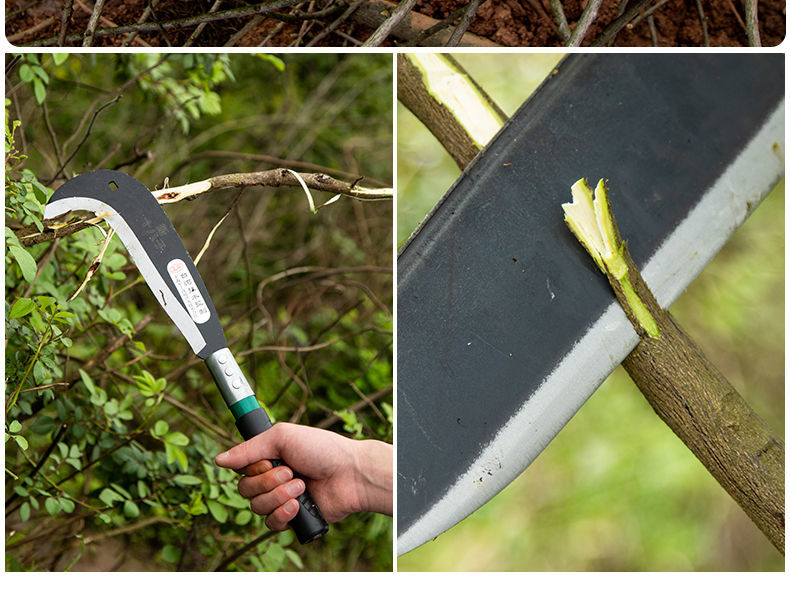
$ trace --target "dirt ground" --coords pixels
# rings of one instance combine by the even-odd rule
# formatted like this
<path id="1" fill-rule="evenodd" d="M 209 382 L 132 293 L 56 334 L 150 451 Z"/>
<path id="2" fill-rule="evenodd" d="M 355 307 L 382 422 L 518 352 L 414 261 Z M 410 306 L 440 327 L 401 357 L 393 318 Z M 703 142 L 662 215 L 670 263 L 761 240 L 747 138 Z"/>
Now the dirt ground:
<path id="1" fill-rule="evenodd" d="M 561 46 L 562 42 L 551 14 L 550 0 L 487 0 L 480 5 L 469 31 L 504 46 Z M 58 36 L 63 0 L 6 0 L 6 33 L 12 43 L 22 45 Z M 668 0 L 652 14 L 657 44 L 663 46 L 704 46 L 703 28 L 696 0 Z M 288 22 L 267 18 L 257 20 L 234 44 L 240 46 L 262 46 L 271 47 L 304 46 L 336 19 L 342 10 L 339 0 L 338 11 L 323 19 Z M 742 0 L 708 0 L 703 3 L 710 46 L 747 46 Z M 783 0 L 760 0 L 758 16 L 762 46 L 776 46 L 784 39 L 786 4 Z M 207 24 L 191 45 L 222 47 L 254 17 L 246 17 Z M 161 0 L 154 12 L 156 22 L 207 13 L 213 4 L 214 0 L 200 0 L 188 3 L 177 0 Z M 150 0 L 108 0 L 101 16 L 116 25 L 125 25 L 137 22 Z M 349 18 L 338 29 L 319 40 L 316 46 L 347 47 L 358 45 L 372 33 L 373 29 L 359 25 Z M 195 27 L 139 34 L 132 46 L 150 45 L 160 47 L 185 45 Z M 615 38 L 615 46 L 649 46 L 653 44 L 648 19 L 643 18 L 638 23 L 624 27 Z M 605 0 L 583 44 L 588 46 L 620 13 L 620 7 L 629 0 Z M 469 0 L 420 0 L 417 5 L 418 11 L 440 21 Z M 93 4 L 92 0 L 74 0 L 74 9 L 67 34 L 81 34 L 85 31 Z M 571 28 L 578 20 L 587 0 L 563 0 L 564 11 Z M 332 0 L 310 0 L 290 11 L 313 12 L 327 7 Z M 95 38 L 94 46 L 119 46 L 127 35 Z M 222 10 L 257 2 L 227 0 L 220 5 Z M 104 21 L 99 27 L 112 27 Z M 82 45 L 79 41 L 67 45 Z"/>

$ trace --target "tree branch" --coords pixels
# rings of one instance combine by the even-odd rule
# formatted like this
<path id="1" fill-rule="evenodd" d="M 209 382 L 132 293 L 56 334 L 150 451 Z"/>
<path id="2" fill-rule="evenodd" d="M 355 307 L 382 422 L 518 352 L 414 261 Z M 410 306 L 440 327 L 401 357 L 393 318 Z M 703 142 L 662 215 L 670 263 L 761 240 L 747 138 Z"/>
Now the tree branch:
<path id="1" fill-rule="evenodd" d="M 595 191 L 595 217 L 605 250 L 598 250 L 599 243 L 588 233 L 590 226 L 584 224 L 581 196 L 574 192 L 574 204 L 564 204 L 568 226 L 605 274 L 618 300 L 640 338 L 639 344 L 623 361 L 624 368 L 658 415 L 686 445 L 780 552 L 784 554 L 784 443 L 753 410 L 673 318 L 660 307 L 622 241 L 601 180 Z"/>
<path id="2" fill-rule="evenodd" d="M 248 173 L 238 173 L 221 175 L 198 182 L 177 187 L 152 191 L 153 195 L 163 204 L 176 202 L 186 199 L 191 199 L 211 191 L 226 188 L 237 188 L 251 186 L 277 187 L 281 186 L 296 187 L 301 185 L 298 179 L 286 169 L 272 170 Z M 360 201 L 378 201 L 391 200 L 393 196 L 393 188 L 369 188 L 338 180 L 322 173 L 298 173 L 309 189 L 349 196 Z M 44 229 L 41 233 L 33 226 L 27 226 L 16 231 L 17 236 L 23 246 L 30 246 L 70 235 L 102 220 L 102 217 L 87 216 L 69 221 L 66 225 L 57 224 L 55 220 L 43 220 Z"/>

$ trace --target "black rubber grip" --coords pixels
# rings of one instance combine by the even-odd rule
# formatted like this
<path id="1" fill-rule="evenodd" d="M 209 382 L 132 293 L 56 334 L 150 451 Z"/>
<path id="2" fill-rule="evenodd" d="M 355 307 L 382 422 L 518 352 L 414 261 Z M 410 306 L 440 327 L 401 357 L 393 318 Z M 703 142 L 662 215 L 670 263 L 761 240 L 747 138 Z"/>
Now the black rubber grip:
<path id="1" fill-rule="evenodd" d="M 306 488 L 305 492 L 296 499 L 300 504 L 299 512 L 289 523 L 301 545 L 309 543 L 322 536 L 328 532 L 328 525 Z M 243 415 L 236 420 L 236 425 L 243 438 L 247 440 L 271 428 L 272 424 L 268 416 L 263 408 L 257 408 Z M 278 459 L 271 459 L 274 467 L 286 464 Z M 294 477 L 304 479 L 294 471 Z"/>

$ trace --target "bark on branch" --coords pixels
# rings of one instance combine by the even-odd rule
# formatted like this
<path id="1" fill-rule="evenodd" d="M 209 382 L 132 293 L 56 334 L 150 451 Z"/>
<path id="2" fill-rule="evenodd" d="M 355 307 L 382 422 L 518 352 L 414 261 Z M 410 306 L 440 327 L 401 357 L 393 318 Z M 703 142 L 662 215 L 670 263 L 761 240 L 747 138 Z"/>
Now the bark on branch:
<path id="1" fill-rule="evenodd" d="M 237 173 L 221 175 L 197 182 L 177 187 L 151 191 L 161 204 L 178 202 L 185 199 L 190 200 L 200 195 L 219 189 L 258 186 L 276 187 L 280 186 L 301 187 L 299 179 L 288 169 L 278 169 L 247 173 Z M 336 179 L 323 173 L 297 173 L 309 189 L 348 196 L 360 201 L 378 201 L 391 200 L 393 196 L 393 188 L 372 188 L 360 186 L 355 182 L 350 183 Z M 102 219 L 89 216 L 71 221 L 65 225 L 57 225 L 54 220 L 43 220 L 44 230 L 40 232 L 33 226 L 21 228 L 15 232 L 22 245 L 29 246 L 67 236 L 98 222 Z"/>
<path id="2" fill-rule="evenodd" d="M 566 223 L 605 274 L 618 300 L 640 338 L 640 342 L 621 364 L 658 415 L 686 445 L 780 552 L 784 554 L 785 501 L 784 480 L 784 443 L 754 411 L 673 318 L 660 307 L 622 241 L 601 180 L 595 192 L 595 200 L 609 228 L 599 224 L 599 231 L 607 250 L 596 251 L 596 241 L 579 226 L 580 219 L 566 210 Z M 573 206 L 579 206 L 576 197 Z"/>

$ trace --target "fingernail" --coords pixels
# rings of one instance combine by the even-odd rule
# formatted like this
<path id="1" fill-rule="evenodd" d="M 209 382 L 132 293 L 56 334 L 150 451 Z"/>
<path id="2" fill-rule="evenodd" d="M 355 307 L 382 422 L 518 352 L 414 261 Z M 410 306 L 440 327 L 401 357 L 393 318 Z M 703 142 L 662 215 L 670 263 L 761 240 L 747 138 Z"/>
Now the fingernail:
<path id="1" fill-rule="evenodd" d="M 287 468 L 283 468 L 277 472 L 275 476 L 279 483 L 284 483 L 290 480 L 294 476 L 291 470 Z"/>
<path id="2" fill-rule="evenodd" d="M 295 514 L 298 509 L 298 503 L 294 500 L 286 502 L 283 507 L 285 514 L 289 515 Z"/>
<path id="3" fill-rule="evenodd" d="M 296 497 L 300 495 L 304 492 L 305 488 L 304 482 L 298 478 L 297 480 L 287 486 L 287 490 L 289 495 Z"/>
<path id="4" fill-rule="evenodd" d="M 229 456 L 229 451 L 227 451 L 217 455 L 215 458 L 215 462 L 219 463 L 221 461 L 226 461 Z"/>

